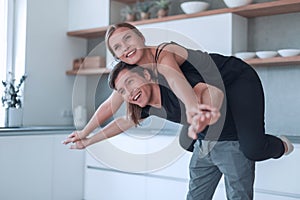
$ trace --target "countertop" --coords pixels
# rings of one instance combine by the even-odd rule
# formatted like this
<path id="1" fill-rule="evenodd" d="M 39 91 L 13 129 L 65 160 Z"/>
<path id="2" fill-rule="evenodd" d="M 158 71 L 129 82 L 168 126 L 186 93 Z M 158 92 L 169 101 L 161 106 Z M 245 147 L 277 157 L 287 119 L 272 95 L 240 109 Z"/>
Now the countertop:
<path id="1" fill-rule="evenodd" d="M 12 136 L 31 135 L 38 135 L 59 134 L 63 134 L 70 133 L 77 129 L 73 126 L 29 126 L 25 127 L 12 127 L 8 128 L 0 127 L 0 137 L 3 136 Z M 151 130 L 148 128 L 149 129 L 139 130 L 131 129 L 129 135 L 135 136 L 138 137 L 152 136 L 158 134 L 159 131 L 156 129 Z M 167 128 L 160 132 L 159 135 L 171 135 L 178 134 L 178 132 Z M 300 144 L 300 136 L 294 135 L 290 136 L 286 136 L 294 143 L 296 143 Z"/>
<path id="2" fill-rule="evenodd" d="M 0 130 L 0 137 L 3 136 L 9 136 L 28 135 L 35 135 L 54 134 L 64 134 L 67 132 L 71 132 L 76 129 L 75 127 L 71 126 L 27 126 L 25 127 L 1 127 Z"/>

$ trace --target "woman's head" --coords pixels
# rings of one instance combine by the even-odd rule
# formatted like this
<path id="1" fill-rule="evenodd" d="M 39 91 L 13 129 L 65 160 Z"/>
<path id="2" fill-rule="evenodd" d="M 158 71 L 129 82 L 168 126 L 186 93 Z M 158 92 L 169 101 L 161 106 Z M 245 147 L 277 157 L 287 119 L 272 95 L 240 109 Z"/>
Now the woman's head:
<path id="1" fill-rule="evenodd" d="M 106 33 L 105 39 L 106 45 L 107 47 L 114 57 L 119 59 L 127 63 L 131 64 L 135 64 L 140 60 L 141 56 L 139 51 L 144 49 L 145 47 L 145 39 L 142 33 L 134 26 L 128 23 L 118 23 L 120 24 L 111 25 L 108 29 Z"/>

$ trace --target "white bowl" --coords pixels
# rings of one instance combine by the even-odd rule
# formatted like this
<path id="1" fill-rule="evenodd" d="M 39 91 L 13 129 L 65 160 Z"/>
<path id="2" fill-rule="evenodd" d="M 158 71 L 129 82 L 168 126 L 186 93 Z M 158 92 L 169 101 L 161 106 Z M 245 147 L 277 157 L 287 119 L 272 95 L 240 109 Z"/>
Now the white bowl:
<path id="1" fill-rule="evenodd" d="M 206 2 L 198 1 L 192 1 L 188 2 L 184 2 L 180 4 L 181 8 L 184 12 L 184 13 L 189 14 L 200 12 L 205 10 L 208 9 L 208 8 L 210 4 Z"/>
<path id="2" fill-rule="evenodd" d="M 250 59 L 255 57 L 256 56 L 255 52 L 238 52 L 234 54 L 235 56 L 236 57 L 241 59 L 244 60 Z"/>
<path id="3" fill-rule="evenodd" d="M 249 4 L 253 1 L 251 0 L 223 0 L 227 7 L 233 8 L 236 7 L 244 6 Z"/>
<path id="4" fill-rule="evenodd" d="M 300 54 L 300 49 L 280 49 L 282 50 L 278 50 L 279 55 L 283 57 L 296 56 Z"/>
<path id="5" fill-rule="evenodd" d="M 278 54 L 277 53 L 276 51 L 257 51 L 256 53 L 257 57 L 262 58 L 269 58 L 274 57 Z"/>

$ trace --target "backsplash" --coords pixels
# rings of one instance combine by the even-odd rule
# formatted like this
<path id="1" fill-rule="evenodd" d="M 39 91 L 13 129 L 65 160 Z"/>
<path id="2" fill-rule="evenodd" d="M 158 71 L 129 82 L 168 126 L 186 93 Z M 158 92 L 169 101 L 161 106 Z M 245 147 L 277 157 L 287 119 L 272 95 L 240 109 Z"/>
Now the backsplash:
<path id="1" fill-rule="evenodd" d="M 300 65 L 295 65 L 293 66 L 256 67 L 255 68 L 261 78 L 265 92 L 266 112 L 266 128 L 267 132 L 274 134 L 300 135 L 300 124 L 297 119 L 300 114 L 300 95 L 298 86 L 300 86 Z M 252 18 L 248 20 L 248 51 L 269 50 L 275 50 L 287 48 L 300 48 L 300 40 L 299 36 L 300 30 L 300 13 L 295 13 L 291 14 L 287 14 L 271 16 Z M 97 91 L 95 95 L 95 104 L 98 105 L 107 98 L 111 91 L 108 86 L 107 81 L 107 77 L 103 76 L 98 84 Z M 102 42 L 104 38 L 98 38 L 96 39 L 88 40 L 88 50 L 91 51 L 98 43 Z M 223 2 L 217 1 L 211 1 L 213 7 L 218 8 L 217 6 L 224 7 Z M 88 84 L 94 82 L 92 78 L 88 78 Z M 94 112 L 90 108 L 89 113 Z M 254 1 L 257 2 L 266 2 L 264 1 Z"/>

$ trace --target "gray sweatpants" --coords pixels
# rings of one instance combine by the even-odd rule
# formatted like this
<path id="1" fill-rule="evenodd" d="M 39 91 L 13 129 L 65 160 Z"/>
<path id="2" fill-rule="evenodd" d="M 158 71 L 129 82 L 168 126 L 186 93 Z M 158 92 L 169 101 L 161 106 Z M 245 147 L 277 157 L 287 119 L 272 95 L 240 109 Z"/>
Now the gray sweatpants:
<path id="1" fill-rule="evenodd" d="M 246 158 L 239 148 L 239 141 L 199 141 L 195 142 L 193 154 L 190 163 L 190 176 L 189 191 L 187 196 L 187 200 L 208 200 L 212 198 L 216 188 L 223 174 L 224 176 L 227 198 L 230 200 L 249 200 L 253 199 L 253 187 L 255 172 L 255 162 Z"/>

